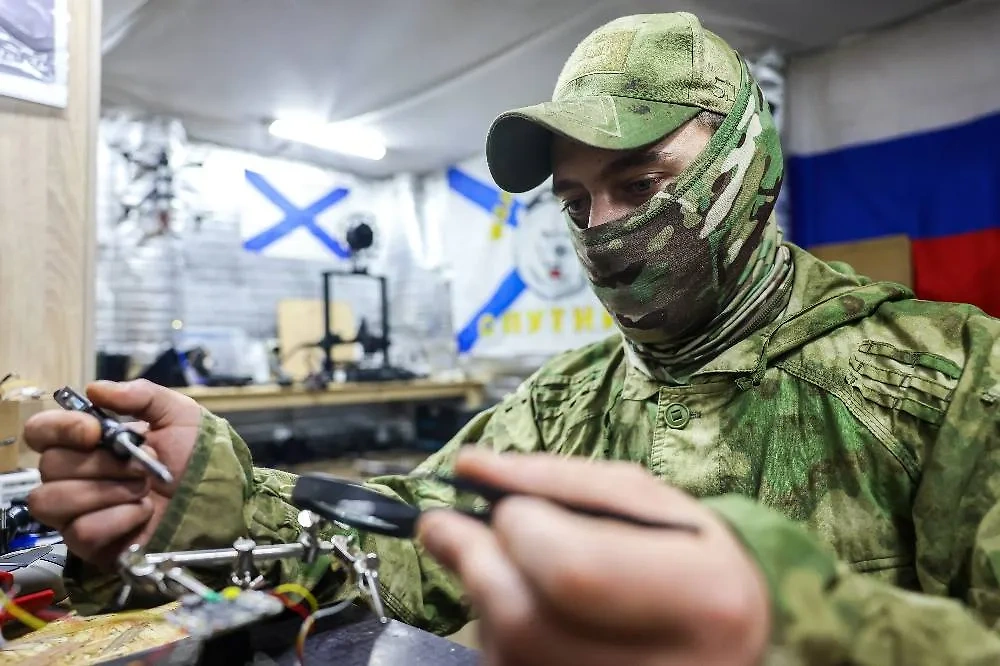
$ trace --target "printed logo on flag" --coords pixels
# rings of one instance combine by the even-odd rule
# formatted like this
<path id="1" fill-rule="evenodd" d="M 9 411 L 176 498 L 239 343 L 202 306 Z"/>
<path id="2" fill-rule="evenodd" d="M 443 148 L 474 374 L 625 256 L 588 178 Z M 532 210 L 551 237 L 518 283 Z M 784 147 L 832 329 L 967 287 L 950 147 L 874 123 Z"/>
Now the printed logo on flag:
<path id="1" fill-rule="evenodd" d="M 556 300 L 576 293 L 586 288 L 586 277 L 576 256 L 566 231 L 559 202 L 550 192 L 544 191 L 523 206 L 518 226 L 513 233 L 514 257 L 517 271 L 525 283 L 526 287 L 546 300 Z"/>
<path id="2" fill-rule="evenodd" d="M 560 204 L 546 186 L 519 198 L 504 192 L 478 173 L 487 171 L 480 163 L 448 169 L 446 181 L 448 203 L 444 221 L 446 250 L 454 275 L 452 295 L 458 353 L 497 357 L 552 354 L 603 339 L 616 330 L 611 319 L 588 286 L 586 277 L 573 249 Z"/>

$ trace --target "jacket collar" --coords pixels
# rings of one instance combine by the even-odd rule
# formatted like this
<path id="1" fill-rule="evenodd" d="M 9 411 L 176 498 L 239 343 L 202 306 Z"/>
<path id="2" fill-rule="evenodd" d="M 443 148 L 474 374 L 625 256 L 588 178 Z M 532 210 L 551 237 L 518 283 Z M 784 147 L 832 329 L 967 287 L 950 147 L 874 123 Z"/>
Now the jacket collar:
<path id="1" fill-rule="evenodd" d="M 786 308 L 775 321 L 729 348 L 691 375 L 689 384 L 701 384 L 733 378 L 743 389 L 758 383 L 769 362 L 844 324 L 868 317 L 885 302 L 913 298 L 912 292 L 901 285 L 884 282 L 874 283 L 858 274 L 844 263 L 828 264 L 792 244 L 788 244 L 792 254 L 794 273 L 792 291 Z M 645 400 L 658 392 L 665 384 L 649 377 L 635 367 L 625 353 L 626 368 L 622 399 Z"/>

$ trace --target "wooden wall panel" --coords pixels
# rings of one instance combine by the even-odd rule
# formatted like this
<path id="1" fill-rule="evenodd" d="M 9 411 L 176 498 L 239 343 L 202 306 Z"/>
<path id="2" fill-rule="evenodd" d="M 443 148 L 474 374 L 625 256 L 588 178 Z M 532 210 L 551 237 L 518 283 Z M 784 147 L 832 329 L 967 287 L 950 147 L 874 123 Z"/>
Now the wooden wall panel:
<path id="1" fill-rule="evenodd" d="M 93 314 L 94 298 L 96 136 L 100 98 L 101 0 L 69 0 L 69 101 L 63 110 L 0 97 L 0 375 L 12 370 L 48 389 L 67 383 L 80 384 L 94 376 Z"/>
<path id="2" fill-rule="evenodd" d="M 840 261 L 848 263 L 860 274 L 876 281 L 889 281 L 913 288 L 913 276 L 910 239 L 904 235 L 894 235 L 852 242 L 814 246 L 808 248 L 812 254 L 825 261 Z"/>

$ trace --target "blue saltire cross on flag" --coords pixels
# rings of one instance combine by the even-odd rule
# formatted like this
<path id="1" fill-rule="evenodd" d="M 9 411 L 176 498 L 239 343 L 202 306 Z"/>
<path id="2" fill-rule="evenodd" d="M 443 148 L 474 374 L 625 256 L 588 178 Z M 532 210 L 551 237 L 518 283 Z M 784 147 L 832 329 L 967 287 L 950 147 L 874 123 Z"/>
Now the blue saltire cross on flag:
<path id="1" fill-rule="evenodd" d="M 245 179 L 285 214 L 284 218 L 277 224 L 246 240 L 243 245 L 245 249 L 258 253 L 300 227 L 304 228 L 314 236 L 336 256 L 343 259 L 350 258 L 350 251 L 320 227 L 316 220 L 317 216 L 329 208 L 343 200 L 349 193 L 348 188 L 336 188 L 306 207 L 301 209 L 290 202 L 259 174 L 250 170 L 245 170 Z"/>
<path id="2" fill-rule="evenodd" d="M 456 336 L 459 353 L 469 352 L 478 338 L 480 318 L 486 315 L 496 318 L 502 315 L 518 298 L 526 289 L 526 285 L 516 269 L 505 276 L 487 301 L 471 318 Z M 447 172 L 448 184 L 452 189 L 489 213 L 494 213 L 503 203 L 503 192 L 495 186 L 481 182 L 459 169 L 452 167 Z M 525 206 L 516 199 L 511 202 L 504 224 L 516 229 L 518 223 L 518 216 Z"/>

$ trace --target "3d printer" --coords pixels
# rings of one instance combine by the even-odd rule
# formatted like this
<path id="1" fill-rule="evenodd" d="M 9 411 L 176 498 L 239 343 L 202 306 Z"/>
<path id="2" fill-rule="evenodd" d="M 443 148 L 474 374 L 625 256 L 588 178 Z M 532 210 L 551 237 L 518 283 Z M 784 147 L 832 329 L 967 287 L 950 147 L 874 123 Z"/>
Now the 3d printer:
<path id="1" fill-rule="evenodd" d="M 374 242 L 374 231 L 365 221 L 358 221 L 349 228 L 345 236 L 354 264 L 350 271 L 332 270 L 323 272 L 323 307 L 324 336 L 314 345 L 323 350 L 323 359 L 320 371 L 307 380 L 307 384 L 319 388 L 334 380 L 336 365 L 333 356 L 333 348 L 338 345 L 359 343 L 366 358 L 381 353 L 381 363 L 373 368 L 361 363 L 342 364 L 345 381 L 386 381 L 411 379 L 419 376 L 409 370 L 393 367 L 389 360 L 389 314 L 387 277 L 370 275 L 364 262 L 365 252 L 371 248 Z M 380 309 L 381 332 L 378 336 L 371 332 L 367 320 L 363 318 L 353 339 L 347 339 L 334 332 L 332 307 L 333 299 L 333 281 L 337 277 L 374 281 L 378 285 Z"/>

